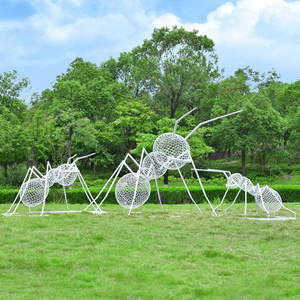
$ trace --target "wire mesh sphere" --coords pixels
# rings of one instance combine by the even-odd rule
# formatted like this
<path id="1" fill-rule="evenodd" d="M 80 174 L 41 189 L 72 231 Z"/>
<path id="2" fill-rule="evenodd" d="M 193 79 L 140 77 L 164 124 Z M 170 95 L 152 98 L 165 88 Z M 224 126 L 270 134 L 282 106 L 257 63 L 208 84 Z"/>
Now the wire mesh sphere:
<path id="1" fill-rule="evenodd" d="M 78 173 L 77 172 L 77 168 L 75 165 L 71 164 L 63 164 L 58 167 L 57 168 L 57 181 L 60 185 L 64 186 L 68 186 L 72 185 L 75 181 L 77 177 Z"/>
<path id="2" fill-rule="evenodd" d="M 55 184 L 54 183 L 58 182 L 57 181 L 57 177 L 58 171 L 56 167 L 55 169 L 51 169 L 47 172 L 46 176 L 47 178 L 47 182 L 50 188 L 51 187 Z"/>
<path id="3" fill-rule="evenodd" d="M 235 188 L 239 187 L 243 179 L 243 176 L 239 173 L 235 173 L 230 175 L 227 181 L 226 187 L 229 188 Z"/>
<path id="4" fill-rule="evenodd" d="M 184 160 L 188 160 L 191 159 L 190 152 L 190 147 L 186 140 L 184 138 L 177 134 L 169 133 L 165 133 L 159 136 L 158 136 L 154 143 L 153 148 L 153 152 L 160 151 L 162 151 L 166 153 L 169 158 L 175 158 Z M 180 161 L 176 162 L 171 160 L 167 165 L 166 164 L 167 169 L 175 170 L 175 169 L 183 167 L 186 163 L 187 162 Z"/>
<path id="5" fill-rule="evenodd" d="M 49 191 L 49 187 L 47 184 L 45 188 L 45 179 L 35 178 L 24 182 L 20 189 L 20 196 L 22 201 L 25 206 L 30 207 L 34 207 L 42 203 L 47 196 L 48 196 Z"/>
<path id="6" fill-rule="evenodd" d="M 137 173 L 130 173 L 123 176 L 118 182 L 115 189 L 115 194 L 117 202 L 123 207 L 130 210 L 134 196 L 137 180 Z M 151 192 L 151 188 L 149 180 L 144 176 L 140 174 L 137 186 L 136 195 L 132 207 L 133 209 L 141 206 L 147 201 L 149 197 Z"/>
<path id="7" fill-rule="evenodd" d="M 254 186 L 252 182 L 249 178 L 245 177 L 242 177 L 242 181 L 240 183 L 239 181 L 239 186 L 243 191 L 247 191 L 248 192 L 252 190 Z"/>
<path id="8" fill-rule="evenodd" d="M 255 196 L 255 200 L 256 202 L 262 210 L 267 212 L 270 213 L 275 213 L 281 209 L 282 205 L 282 201 L 281 197 L 278 192 L 273 189 L 272 189 L 267 186 L 266 186 L 261 189 L 261 193 L 260 193 Z"/>
<path id="9" fill-rule="evenodd" d="M 141 169 L 143 173 L 149 180 L 153 179 L 157 179 L 162 176 L 164 175 L 167 170 L 166 166 L 168 161 L 168 157 L 166 153 L 161 151 L 154 151 L 156 152 L 152 152 L 145 156 L 143 160 Z"/>

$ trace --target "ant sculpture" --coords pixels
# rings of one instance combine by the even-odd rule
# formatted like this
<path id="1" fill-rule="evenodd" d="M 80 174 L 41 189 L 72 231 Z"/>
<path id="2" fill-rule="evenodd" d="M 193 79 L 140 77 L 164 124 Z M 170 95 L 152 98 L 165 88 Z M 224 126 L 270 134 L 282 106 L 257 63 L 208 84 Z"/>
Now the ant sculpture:
<path id="1" fill-rule="evenodd" d="M 186 140 L 202 125 L 243 111 L 241 110 L 234 112 L 200 123 L 184 138 L 176 133 L 177 126 L 180 120 L 198 108 L 194 108 L 176 121 L 173 132 L 165 133 L 157 137 L 153 146 L 153 151 L 149 155 L 143 147 L 141 158 L 139 163 L 128 153 L 125 158 L 116 169 L 102 189 L 94 200 L 85 210 L 93 203 L 96 204 L 97 200 L 110 182 L 112 182 L 106 194 L 97 207 L 96 212 L 101 211 L 100 207 L 107 197 L 119 174 L 122 168 L 125 167 L 129 170 L 129 173 L 123 176 L 118 182 L 115 189 L 116 198 L 119 204 L 125 208 L 129 209 L 129 216 L 132 209 L 140 206 L 146 202 L 150 196 L 151 190 L 149 179 L 155 179 L 159 201 L 162 207 L 160 196 L 157 183 L 157 179 L 163 175 L 168 170 L 178 170 L 181 178 L 187 191 L 189 196 L 199 211 L 202 213 L 200 209 L 191 194 L 180 170 L 186 163 L 191 163 L 195 171 L 198 180 L 204 195 L 211 208 L 214 215 L 216 214 L 206 194 L 190 152 L 190 147 Z M 126 162 L 129 157 L 138 168 L 138 172 L 133 172 Z"/>
<path id="2" fill-rule="evenodd" d="M 67 208 L 67 212 L 74 212 L 69 210 L 65 188 L 72 185 L 78 177 L 88 199 L 92 204 L 93 198 L 76 164 L 78 160 L 94 155 L 96 153 L 93 153 L 86 156 L 80 157 L 76 159 L 71 164 L 71 161 L 76 155 L 68 159 L 67 163 L 61 165 L 56 168 L 51 168 L 50 163 L 47 161 L 46 174 L 44 175 L 34 166 L 28 169 L 20 189 L 9 210 L 3 215 L 8 216 L 14 215 L 21 202 L 26 206 L 29 207 L 29 212 L 31 212 L 31 207 L 35 207 L 43 203 L 42 210 L 40 215 L 44 214 L 45 203 L 49 192 L 49 188 L 56 183 L 60 184 L 63 188 L 65 200 Z M 57 211 L 51 211 L 51 213 L 60 213 Z M 94 209 L 97 208 L 93 205 Z M 19 201 L 17 202 L 18 197 Z"/>
<path id="3" fill-rule="evenodd" d="M 151 191 L 150 180 L 153 179 L 155 180 L 158 197 L 162 210 L 163 209 L 157 182 L 157 179 L 163 175 L 167 170 L 164 165 L 167 161 L 167 155 L 162 151 L 148 153 L 145 148 L 143 148 L 139 164 L 129 152 L 113 173 L 100 192 L 85 209 L 85 211 L 94 203 L 95 205 L 97 200 L 108 185 L 111 182 L 108 190 L 94 212 L 96 214 L 102 211 L 100 207 L 108 195 L 124 166 L 129 172 L 120 178 L 115 189 L 115 194 L 117 202 L 126 209 L 129 209 L 129 216 L 132 209 L 137 208 L 144 204 L 149 198 Z M 134 172 L 127 163 L 128 158 L 138 167 L 137 172 Z"/>

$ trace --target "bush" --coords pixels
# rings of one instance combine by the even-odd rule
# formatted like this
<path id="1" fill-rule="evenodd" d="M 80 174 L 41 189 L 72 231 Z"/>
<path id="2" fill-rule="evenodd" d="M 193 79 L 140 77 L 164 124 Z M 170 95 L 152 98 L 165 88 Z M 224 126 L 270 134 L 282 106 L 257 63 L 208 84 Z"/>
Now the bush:
<path id="1" fill-rule="evenodd" d="M 25 164 L 14 164 L 8 167 L 8 175 L 6 179 L 4 176 L 4 171 L 0 169 L 0 183 L 1 185 L 14 186 L 20 186 L 22 183 L 26 174 L 27 170 L 27 168 Z"/>
<path id="2" fill-rule="evenodd" d="M 193 203 L 184 187 L 161 187 L 160 190 L 161 199 L 163 204 L 174 204 Z M 300 186 L 274 186 L 273 188 L 281 195 L 283 202 L 300 202 Z M 83 189 L 67 189 L 67 193 L 68 203 L 73 204 L 77 203 L 82 204 L 89 203 Z M 226 190 L 226 187 L 206 187 L 205 192 L 212 203 L 222 198 Z M 0 203 L 12 203 L 19 191 L 15 189 L 2 189 L 0 192 Z M 63 190 L 59 189 L 50 190 L 49 194 L 47 198 L 47 202 L 64 202 Z M 206 203 L 206 200 L 200 187 L 191 187 L 190 192 L 192 196 L 197 203 Z M 156 188 L 152 188 L 148 203 L 152 203 L 159 204 Z M 117 204 L 115 196 L 114 189 L 112 189 L 105 201 L 105 203 L 112 204 Z M 239 189 L 230 189 L 226 197 L 226 202 L 231 202 L 235 197 Z M 90 191 L 94 198 L 99 192 L 99 188 L 91 188 Z M 241 192 L 236 202 L 244 203 L 244 193 Z M 247 196 L 248 202 L 254 202 L 254 197 L 250 195 Z M 103 196 L 107 190 L 107 189 L 103 191 Z"/>

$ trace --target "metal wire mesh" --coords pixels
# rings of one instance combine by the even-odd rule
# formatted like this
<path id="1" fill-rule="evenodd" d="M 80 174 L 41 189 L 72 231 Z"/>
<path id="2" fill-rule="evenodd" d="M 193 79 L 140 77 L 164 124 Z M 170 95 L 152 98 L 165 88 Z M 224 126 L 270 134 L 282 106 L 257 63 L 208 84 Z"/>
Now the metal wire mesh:
<path id="1" fill-rule="evenodd" d="M 243 176 L 242 175 L 238 173 L 235 173 L 230 175 L 227 181 L 227 184 L 225 186 L 228 188 L 233 188 L 231 189 L 239 187 L 242 182 L 243 178 Z"/>
<path id="2" fill-rule="evenodd" d="M 123 176 L 118 182 L 116 186 L 115 191 L 116 198 L 118 202 L 121 206 L 130 210 L 133 199 L 137 181 L 137 173 L 130 173 Z M 144 176 L 140 174 L 136 191 L 136 196 L 134 200 L 132 208 L 136 208 L 142 205 L 147 201 L 149 197 L 151 192 L 151 188 L 149 180 Z"/>
<path id="3" fill-rule="evenodd" d="M 47 172 L 46 177 L 47 175 L 47 180 L 49 187 L 52 187 L 54 184 L 55 183 L 57 182 L 57 178 L 58 172 L 57 168 L 53 169 L 51 169 Z"/>
<path id="4" fill-rule="evenodd" d="M 69 186 L 73 184 L 74 183 L 76 179 L 78 174 L 76 165 L 70 164 L 63 164 L 56 168 L 57 170 L 57 182 L 61 185 L 65 186 Z"/>
<path id="5" fill-rule="evenodd" d="M 261 193 L 260 193 L 255 196 L 255 200 L 261 209 L 269 213 L 275 213 L 281 209 L 282 205 L 282 201 L 281 197 L 278 192 L 273 189 L 272 189 L 267 186 L 266 186 L 262 188 L 261 189 Z"/>
<path id="6" fill-rule="evenodd" d="M 188 160 L 191 159 L 190 152 L 190 147 L 186 140 L 184 138 L 177 134 L 169 133 L 165 133 L 156 138 L 153 147 L 153 152 L 158 151 L 162 151 L 166 153 L 169 158 L 176 158 L 184 160 Z M 187 163 L 182 161 L 179 162 L 169 161 L 167 165 L 165 166 L 169 169 L 174 170 L 182 167 Z"/>
<path id="7" fill-rule="evenodd" d="M 47 196 L 49 192 L 49 186 L 47 185 L 45 186 L 45 179 L 38 178 L 34 178 L 24 182 L 20 189 L 20 196 L 22 201 L 25 206 L 30 207 L 34 207 L 42 203 Z M 45 193 L 45 189 L 46 187 L 46 195 Z"/>
<path id="8" fill-rule="evenodd" d="M 248 189 L 247 187 L 247 189 L 248 193 L 252 195 L 253 196 L 255 196 L 259 194 L 260 192 L 260 187 L 258 185 L 254 186 L 253 184 L 253 186 Z"/>
<path id="9" fill-rule="evenodd" d="M 248 193 L 248 191 L 253 189 L 253 184 L 251 180 L 250 179 L 246 177 L 242 177 L 242 181 L 240 183 L 239 181 L 239 186 L 243 191 L 247 191 Z"/>
<path id="10" fill-rule="evenodd" d="M 161 151 L 150 152 L 143 160 L 141 169 L 143 173 L 149 180 L 153 179 L 157 179 L 162 176 L 164 175 L 164 174 L 167 170 L 166 166 L 168 161 L 168 157 L 166 153 Z"/>

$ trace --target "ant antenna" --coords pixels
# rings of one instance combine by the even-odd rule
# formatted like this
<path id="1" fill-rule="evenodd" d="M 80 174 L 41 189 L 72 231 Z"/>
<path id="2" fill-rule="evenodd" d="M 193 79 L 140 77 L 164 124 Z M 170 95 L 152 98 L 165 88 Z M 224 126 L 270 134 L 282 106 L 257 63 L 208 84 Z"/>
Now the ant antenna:
<path id="1" fill-rule="evenodd" d="M 176 121 L 174 127 L 173 136 L 172 136 L 173 138 L 176 132 L 177 126 L 180 120 L 182 119 L 192 112 L 198 108 L 196 107 L 194 108 L 182 116 L 177 120 Z"/>
<path id="2" fill-rule="evenodd" d="M 186 141 L 201 125 L 214 121 L 218 119 L 222 118 L 235 114 L 242 112 L 244 110 L 240 110 L 235 112 L 234 112 L 221 116 L 205 121 L 198 124 L 185 138 Z"/>
<path id="3" fill-rule="evenodd" d="M 75 160 L 74 160 L 73 164 L 77 163 L 75 162 L 81 159 L 83 159 L 91 156 L 97 153 L 93 153 L 82 157 L 79 157 Z"/>

